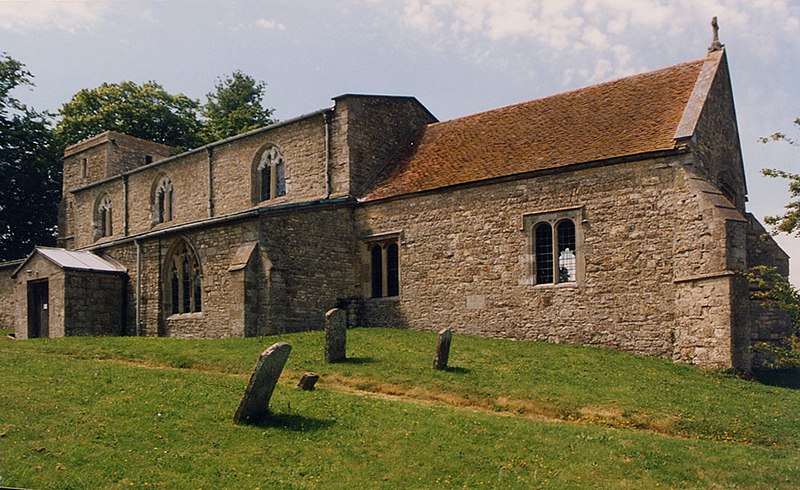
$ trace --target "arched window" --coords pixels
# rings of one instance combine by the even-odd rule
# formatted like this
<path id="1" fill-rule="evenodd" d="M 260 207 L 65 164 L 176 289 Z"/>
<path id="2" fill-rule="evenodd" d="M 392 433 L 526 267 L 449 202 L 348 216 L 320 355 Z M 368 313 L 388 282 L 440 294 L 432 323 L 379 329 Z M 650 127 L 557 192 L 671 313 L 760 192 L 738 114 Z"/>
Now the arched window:
<path id="1" fill-rule="evenodd" d="M 108 194 L 104 194 L 98 201 L 95 213 L 95 221 L 94 225 L 95 231 L 95 239 L 97 239 L 113 235 L 112 206 L 111 200 Z"/>
<path id="2" fill-rule="evenodd" d="M 173 218 L 173 188 L 169 176 L 162 176 L 157 182 L 153 192 L 152 203 L 152 222 L 155 224 L 171 221 Z"/>
<path id="3" fill-rule="evenodd" d="M 367 247 L 369 252 L 370 272 L 370 294 L 371 298 L 392 297 L 399 296 L 400 292 L 399 284 L 400 280 L 399 259 L 399 246 L 396 238 L 367 243 Z"/>
<path id="4" fill-rule="evenodd" d="M 274 146 L 269 146 L 263 152 L 257 162 L 255 176 L 257 181 L 254 194 L 259 202 L 286 195 L 285 164 L 284 159 L 279 149 Z"/>
<path id="5" fill-rule="evenodd" d="M 202 312 L 202 274 L 198 259 L 186 240 L 180 239 L 166 259 L 165 268 L 167 272 L 166 276 L 168 283 L 164 285 L 169 294 L 164 295 L 168 302 L 164 309 L 172 314 Z"/>

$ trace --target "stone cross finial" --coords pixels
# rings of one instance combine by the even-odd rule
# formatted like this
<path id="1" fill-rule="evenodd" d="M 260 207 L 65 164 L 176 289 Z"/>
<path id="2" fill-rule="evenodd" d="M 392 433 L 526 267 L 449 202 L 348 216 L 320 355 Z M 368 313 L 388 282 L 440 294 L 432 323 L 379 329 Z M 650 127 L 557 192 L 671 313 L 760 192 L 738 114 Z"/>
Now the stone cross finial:
<path id="1" fill-rule="evenodd" d="M 725 46 L 719 40 L 719 27 L 716 15 L 714 16 L 711 22 L 713 33 L 713 37 L 712 42 L 708 50 L 709 53 L 721 50 Z"/>

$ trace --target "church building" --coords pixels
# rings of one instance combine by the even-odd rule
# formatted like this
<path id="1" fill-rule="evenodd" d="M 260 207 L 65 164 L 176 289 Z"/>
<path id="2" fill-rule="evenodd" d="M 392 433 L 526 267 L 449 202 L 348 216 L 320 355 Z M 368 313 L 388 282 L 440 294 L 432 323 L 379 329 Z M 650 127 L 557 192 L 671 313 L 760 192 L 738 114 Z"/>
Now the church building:
<path id="1" fill-rule="evenodd" d="M 100 134 L 65 149 L 58 248 L 38 248 L 23 262 L 2 270 L 11 298 L 1 305 L 14 320 L 17 338 L 74 335 L 132 335 L 209 338 L 263 335 L 323 328 L 323 313 L 334 307 L 346 309 L 350 326 L 387 326 L 425 330 L 453 329 L 455 333 L 603 346 L 715 368 L 750 369 L 752 343 L 780 339 L 789 334 L 788 316 L 749 300 L 749 284 L 739 273 L 754 265 L 771 265 L 788 275 L 788 258 L 746 208 L 747 190 L 725 50 L 717 46 L 703 59 L 543 98 L 441 122 L 413 97 L 345 94 L 335 98 L 331 107 L 178 154 L 172 148 L 114 132 Z"/>

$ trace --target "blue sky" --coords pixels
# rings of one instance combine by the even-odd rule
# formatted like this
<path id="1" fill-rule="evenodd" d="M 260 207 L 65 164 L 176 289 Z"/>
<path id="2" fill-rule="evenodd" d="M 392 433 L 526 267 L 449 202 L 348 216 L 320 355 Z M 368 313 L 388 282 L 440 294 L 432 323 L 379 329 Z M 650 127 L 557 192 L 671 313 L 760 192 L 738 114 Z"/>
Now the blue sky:
<path id="1" fill-rule="evenodd" d="M 558 0 L 548 1 L 482 0 L 201 1 L 0 1 L 0 49 L 26 64 L 35 77 L 36 88 L 14 94 L 39 110 L 55 111 L 81 88 L 94 87 L 103 82 L 156 80 L 172 92 L 203 100 L 218 76 L 239 69 L 268 84 L 266 105 L 275 108 L 277 118 L 286 119 L 331 105 L 330 98 L 343 93 L 381 93 L 414 95 L 441 120 L 448 119 L 703 57 L 711 40 L 710 18 L 719 17 L 720 37 L 728 53 L 750 193 L 749 209 L 759 217 L 779 213 L 788 200 L 785 183 L 760 176 L 759 169 L 769 166 L 800 172 L 800 148 L 756 143 L 758 137 L 780 130 L 800 136 L 790 123 L 800 115 L 800 2 L 781 0 Z M 800 285 L 800 238 L 778 237 L 779 241 L 793 257 L 793 282 Z"/>

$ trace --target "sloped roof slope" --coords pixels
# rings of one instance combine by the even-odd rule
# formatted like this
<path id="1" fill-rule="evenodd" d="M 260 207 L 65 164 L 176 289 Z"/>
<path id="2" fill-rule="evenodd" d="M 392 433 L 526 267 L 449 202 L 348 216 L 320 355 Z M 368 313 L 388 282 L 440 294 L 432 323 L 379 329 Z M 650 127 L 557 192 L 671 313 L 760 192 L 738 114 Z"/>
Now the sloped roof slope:
<path id="1" fill-rule="evenodd" d="M 675 134 L 706 58 L 667 68 L 443 122 L 427 125 L 405 154 L 391 164 L 385 175 L 362 200 L 373 200 L 499 177 L 676 148 Z"/>
<path id="2" fill-rule="evenodd" d="M 110 260 L 100 257 L 89 251 L 78 251 L 68 250 L 61 248 L 41 247 L 37 247 L 34 251 L 16 270 L 13 275 L 16 275 L 36 253 L 39 253 L 56 265 L 63 269 L 97 272 L 126 273 L 127 269 L 123 266 Z"/>

